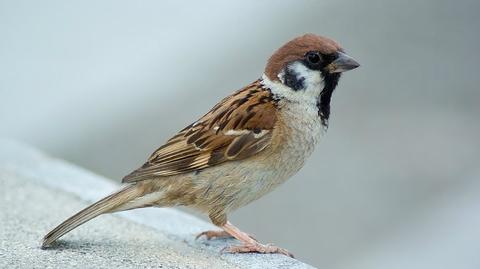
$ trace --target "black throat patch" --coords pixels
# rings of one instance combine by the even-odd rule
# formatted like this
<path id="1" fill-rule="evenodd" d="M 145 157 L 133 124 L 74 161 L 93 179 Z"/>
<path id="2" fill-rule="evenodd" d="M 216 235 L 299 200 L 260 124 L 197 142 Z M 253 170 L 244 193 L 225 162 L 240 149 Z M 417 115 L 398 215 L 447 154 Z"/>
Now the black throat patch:
<path id="1" fill-rule="evenodd" d="M 322 72 L 322 76 L 324 77 L 324 87 L 320 94 L 319 98 L 317 102 L 318 114 L 320 116 L 321 120 L 323 126 L 328 127 L 328 121 L 330 114 L 330 105 L 332 94 L 337 85 L 341 75 L 341 73 L 335 73 L 331 74 L 327 72 Z"/>

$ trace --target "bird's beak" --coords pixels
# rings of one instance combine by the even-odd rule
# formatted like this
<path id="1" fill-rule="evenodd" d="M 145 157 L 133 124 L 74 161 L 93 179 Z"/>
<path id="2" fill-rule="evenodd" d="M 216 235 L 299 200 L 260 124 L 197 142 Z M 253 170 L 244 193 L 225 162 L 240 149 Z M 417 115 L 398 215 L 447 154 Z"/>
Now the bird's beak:
<path id="1" fill-rule="evenodd" d="M 341 52 L 337 52 L 338 56 L 333 62 L 326 66 L 326 70 L 330 73 L 336 73 L 343 72 L 354 69 L 360 66 L 360 64 L 355 60 L 351 57 L 346 54 Z"/>

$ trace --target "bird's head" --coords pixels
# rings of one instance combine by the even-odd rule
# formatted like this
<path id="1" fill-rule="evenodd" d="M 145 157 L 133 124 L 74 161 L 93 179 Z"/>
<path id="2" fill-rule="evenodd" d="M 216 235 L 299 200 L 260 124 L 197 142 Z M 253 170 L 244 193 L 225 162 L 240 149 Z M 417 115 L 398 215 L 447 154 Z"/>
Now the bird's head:
<path id="1" fill-rule="evenodd" d="M 338 83 L 341 73 L 359 67 L 359 63 L 345 53 L 342 47 L 335 41 L 331 39 L 313 34 L 306 34 L 288 42 L 277 50 L 270 58 L 267 64 L 264 75 L 271 83 L 278 85 L 276 94 L 293 101 L 312 102 L 316 102 L 319 109 L 319 114 L 328 114 L 324 115 L 328 120 L 330 98 L 333 91 Z"/>

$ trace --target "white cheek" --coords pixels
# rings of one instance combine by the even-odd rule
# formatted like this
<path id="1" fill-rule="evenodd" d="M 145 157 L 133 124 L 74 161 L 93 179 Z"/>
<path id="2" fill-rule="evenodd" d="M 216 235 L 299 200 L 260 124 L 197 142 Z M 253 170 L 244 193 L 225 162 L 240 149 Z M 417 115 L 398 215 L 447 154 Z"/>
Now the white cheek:
<path id="1" fill-rule="evenodd" d="M 323 88 L 323 80 L 320 71 L 316 70 L 312 70 L 307 67 L 301 62 L 295 62 L 290 64 L 287 68 L 294 71 L 298 77 L 304 78 L 304 90 L 303 90 L 305 94 L 310 95 L 318 96 Z"/>
<path id="2" fill-rule="evenodd" d="M 294 102 L 300 102 L 308 104 L 316 104 L 319 96 L 324 86 L 324 82 L 321 75 L 320 71 L 312 70 L 303 65 L 301 62 L 295 62 L 287 66 L 300 77 L 304 78 L 304 89 L 296 91 L 289 87 L 284 84 L 285 71 L 283 69 L 277 76 L 280 81 L 273 81 L 269 79 L 265 74 L 262 78 L 263 85 L 271 90 L 273 94 L 284 98 L 287 100 Z"/>

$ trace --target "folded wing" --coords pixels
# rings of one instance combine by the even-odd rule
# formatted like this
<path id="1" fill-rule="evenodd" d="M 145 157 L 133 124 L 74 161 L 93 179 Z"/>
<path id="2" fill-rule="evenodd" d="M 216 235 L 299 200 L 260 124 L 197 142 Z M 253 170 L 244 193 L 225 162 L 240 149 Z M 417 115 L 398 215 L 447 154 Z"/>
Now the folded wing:
<path id="1" fill-rule="evenodd" d="M 229 161 L 234 161 L 250 157 L 260 152 L 269 146 L 276 119 L 275 109 L 276 104 L 269 91 L 263 88 L 258 80 L 245 88 L 224 99 L 199 120 L 182 130 L 165 144 L 153 153 L 144 165 L 125 177 L 122 182 L 132 182 L 197 171 Z"/>

